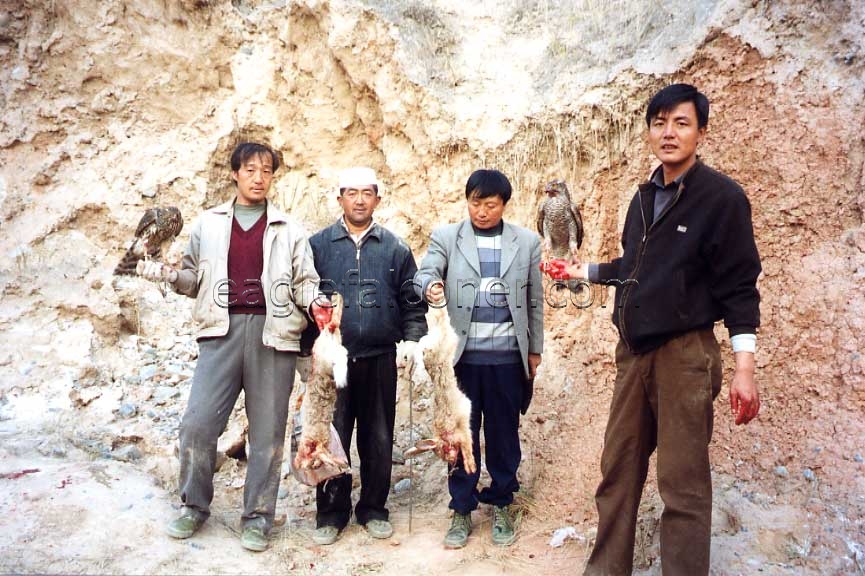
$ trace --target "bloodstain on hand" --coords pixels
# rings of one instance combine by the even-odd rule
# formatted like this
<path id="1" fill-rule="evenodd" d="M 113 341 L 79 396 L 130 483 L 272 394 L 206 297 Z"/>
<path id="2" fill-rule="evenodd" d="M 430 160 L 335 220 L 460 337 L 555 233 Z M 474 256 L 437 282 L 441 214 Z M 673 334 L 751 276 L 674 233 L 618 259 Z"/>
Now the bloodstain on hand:
<path id="1" fill-rule="evenodd" d="M 571 278 L 565 271 L 565 270 L 569 263 L 563 259 L 558 258 L 548 261 L 540 262 L 539 268 L 541 272 L 546 274 L 554 280 L 567 280 Z"/>
<path id="2" fill-rule="evenodd" d="M 335 328 L 332 324 L 333 307 L 329 305 L 314 305 L 312 310 L 314 319 L 320 331 L 324 331 L 327 326 L 332 333 Z"/>

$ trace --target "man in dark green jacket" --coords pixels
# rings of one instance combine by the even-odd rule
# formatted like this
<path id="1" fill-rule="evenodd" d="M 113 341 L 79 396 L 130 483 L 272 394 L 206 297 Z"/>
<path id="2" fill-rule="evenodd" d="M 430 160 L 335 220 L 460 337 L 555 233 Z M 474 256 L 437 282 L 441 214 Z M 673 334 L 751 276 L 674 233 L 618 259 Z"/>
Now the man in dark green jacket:
<path id="1" fill-rule="evenodd" d="M 403 240 L 373 220 L 373 212 L 380 202 L 379 185 L 374 171 L 369 168 L 350 168 L 340 174 L 338 200 L 344 212 L 337 222 L 309 238 L 316 269 L 321 279 L 320 289 L 323 294 L 340 293 L 345 301 L 340 324 L 342 342 L 349 354 L 347 388 L 338 391 L 333 423 L 348 455 L 354 426 L 357 421 L 357 446 L 360 459 L 361 491 L 355 510 L 356 519 L 375 538 L 388 538 L 393 534 L 386 503 L 390 488 L 396 397 L 396 342 L 405 341 L 405 354 L 411 358 L 410 348 L 427 332 L 426 303 L 415 295 L 412 282 L 417 269 L 411 250 Z M 321 545 L 333 544 L 350 519 L 352 478 L 349 473 L 320 484 L 317 488 L 317 528 L 312 540 Z M 313 334 L 305 333 L 301 348 L 310 347 Z"/>
<path id="2" fill-rule="evenodd" d="M 665 507 L 661 519 L 661 557 L 663 574 L 697 576 L 709 573 L 712 491 L 708 448 L 713 426 L 713 402 L 721 387 L 721 360 L 712 325 L 723 319 L 731 337 L 736 367 L 729 394 L 736 424 L 746 424 L 757 415 L 760 405 L 755 377 L 756 330 L 759 325 L 759 294 L 755 285 L 761 269 L 753 232 L 749 200 L 736 182 L 699 161 L 696 149 L 705 136 L 709 112 L 708 99 L 691 85 L 674 84 L 658 92 L 649 103 L 646 116 L 649 145 L 661 163 L 648 182 L 640 186 L 629 207 L 622 236 L 623 255 L 607 264 L 573 264 L 567 271 L 571 277 L 617 286 L 613 319 L 621 337 L 616 351 L 617 373 L 601 462 L 602 479 L 595 496 L 599 514 L 598 537 L 584 573 L 592 575 L 631 574 L 637 512 L 650 456 L 657 448 L 658 488 Z"/>

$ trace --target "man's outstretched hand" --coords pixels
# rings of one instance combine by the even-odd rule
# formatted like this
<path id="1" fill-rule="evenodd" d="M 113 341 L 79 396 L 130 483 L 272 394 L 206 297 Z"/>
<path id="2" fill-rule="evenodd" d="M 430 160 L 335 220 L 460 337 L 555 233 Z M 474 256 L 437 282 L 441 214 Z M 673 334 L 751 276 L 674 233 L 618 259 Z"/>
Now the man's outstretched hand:
<path id="1" fill-rule="evenodd" d="M 563 259 L 555 258 L 547 261 L 542 261 L 539 265 L 540 271 L 555 280 L 566 280 L 570 278 L 566 270 L 569 263 Z"/>
<path id="2" fill-rule="evenodd" d="M 588 269 L 590 264 L 582 262 L 578 257 L 574 256 L 565 269 L 565 273 L 569 276 L 570 279 L 579 280 L 588 280 L 589 276 Z"/>
<path id="3" fill-rule="evenodd" d="M 554 280 L 584 280 L 588 279 L 588 264 L 585 264 L 575 257 L 570 262 L 564 259 L 557 258 L 541 262 L 539 266 L 541 272 L 547 275 Z"/>

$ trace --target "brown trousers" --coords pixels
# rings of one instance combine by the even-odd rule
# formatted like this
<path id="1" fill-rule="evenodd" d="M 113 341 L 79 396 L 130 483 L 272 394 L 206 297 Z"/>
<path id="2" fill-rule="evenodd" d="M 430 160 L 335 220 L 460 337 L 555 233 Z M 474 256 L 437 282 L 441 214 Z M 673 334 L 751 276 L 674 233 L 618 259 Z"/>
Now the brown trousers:
<path id="1" fill-rule="evenodd" d="M 709 574 L 712 492 L 708 448 L 713 426 L 713 401 L 720 391 L 722 376 L 719 347 L 712 330 L 708 329 L 686 333 L 643 355 L 633 355 L 620 341 L 616 350 L 617 373 L 601 462 L 602 479 L 596 493 L 599 522 L 596 541 L 585 571 L 586 575 L 624 575 L 632 572 L 637 514 L 651 454 L 657 449 L 658 490 L 665 506 L 661 519 L 661 559 L 663 576 L 697 576 Z"/>

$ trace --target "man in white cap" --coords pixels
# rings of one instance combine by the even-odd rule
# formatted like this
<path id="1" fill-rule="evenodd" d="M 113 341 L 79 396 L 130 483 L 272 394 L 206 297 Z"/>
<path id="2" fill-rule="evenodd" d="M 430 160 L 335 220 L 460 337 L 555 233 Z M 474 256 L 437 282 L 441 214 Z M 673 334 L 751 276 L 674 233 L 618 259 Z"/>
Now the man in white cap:
<path id="1" fill-rule="evenodd" d="M 410 249 L 403 240 L 373 220 L 373 214 L 381 199 L 376 173 L 371 168 L 357 167 L 343 170 L 339 176 L 339 204 L 344 212 L 338 221 L 309 238 L 316 268 L 321 278 L 320 290 L 325 294 L 340 293 L 344 300 L 341 328 L 343 344 L 349 352 L 348 387 L 338 391 L 333 423 L 348 455 L 355 421 L 357 425 L 357 448 L 360 459 L 361 493 L 355 509 L 355 518 L 374 538 L 389 538 L 393 532 L 386 503 L 390 489 L 397 380 L 396 343 L 404 340 L 409 358 L 414 345 L 427 331 L 425 316 L 427 305 L 415 295 L 412 282 L 417 267 Z M 317 486 L 317 527 L 312 540 L 321 545 L 333 544 L 351 517 L 351 474 L 345 474 Z M 304 336 L 302 348 L 310 348 L 317 330 L 312 325 Z"/>

